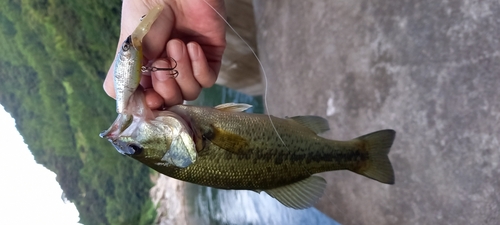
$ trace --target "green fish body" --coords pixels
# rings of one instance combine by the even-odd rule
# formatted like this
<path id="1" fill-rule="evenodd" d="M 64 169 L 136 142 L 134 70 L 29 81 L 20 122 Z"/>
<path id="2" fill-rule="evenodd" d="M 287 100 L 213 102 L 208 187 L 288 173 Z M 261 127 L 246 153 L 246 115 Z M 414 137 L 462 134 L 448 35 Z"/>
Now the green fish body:
<path id="1" fill-rule="evenodd" d="M 152 119 L 134 119 L 130 126 L 123 131 L 107 137 L 119 151 L 134 158 L 161 173 L 174 178 L 192 183 L 224 189 L 238 189 L 264 191 L 288 207 L 299 209 L 310 207 L 323 193 L 326 183 L 324 179 L 313 174 L 335 170 L 349 170 L 386 184 L 394 184 L 394 173 L 387 155 L 395 137 L 395 130 L 382 130 L 347 141 L 338 141 L 322 138 L 317 134 L 329 129 L 326 119 L 315 116 L 302 116 L 287 118 L 279 118 L 266 115 L 241 112 L 251 106 L 243 104 L 223 104 L 215 108 L 181 105 L 172 107 L 167 111 L 155 112 Z"/>

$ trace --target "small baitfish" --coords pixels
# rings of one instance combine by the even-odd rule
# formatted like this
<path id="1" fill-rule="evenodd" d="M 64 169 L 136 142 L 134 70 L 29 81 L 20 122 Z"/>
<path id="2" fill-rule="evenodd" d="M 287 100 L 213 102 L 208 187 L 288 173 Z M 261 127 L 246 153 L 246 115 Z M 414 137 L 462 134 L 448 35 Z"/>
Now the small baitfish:
<path id="1" fill-rule="evenodd" d="M 158 5 L 149 11 L 147 15 L 142 20 L 131 35 L 123 42 L 114 62 L 114 70 L 113 79 L 116 97 L 116 109 L 117 113 L 125 113 L 128 103 L 132 95 L 139 85 L 140 79 L 143 55 L 142 50 L 142 40 L 149 30 L 154 22 L 163 10 L 163 5 Z"/>
<path id="2" fill-rule="evenodd" d="M 125 122 L 119 119 L 114 123 L 124 123 L 119 130 L 112 127 L 100 136 L 108 139 L 118 151 L 143 163 L 163 174 L 181 180 L 201 185 L 224 189 L 242 189 L 266 192 L 286 206 L 297 209 L 311 207 L 322 195 L 327 182 L 323 178 L 314 174 L 326 171 L 339 170 L 348 170 L 386 184 L 393 184 L 395 179 L 393 169 L 389 160 L 388 154 L 395 138 L 395 130 L 381 130 L 347 141 L 339 141 L 322 138 L 318 134 L 329 129 L 327 122 L 324 118 L 313 116 L 299 116 L 283 118 L 259 114 L 243 113 L 250 105 L 233 103 L 220 105 L 213 108 L 183 105 L 174 106 L 165 111 L 146 112 L 141 91 L 136 91 L 130 107 L 135 107 L 136 113 Z"/>

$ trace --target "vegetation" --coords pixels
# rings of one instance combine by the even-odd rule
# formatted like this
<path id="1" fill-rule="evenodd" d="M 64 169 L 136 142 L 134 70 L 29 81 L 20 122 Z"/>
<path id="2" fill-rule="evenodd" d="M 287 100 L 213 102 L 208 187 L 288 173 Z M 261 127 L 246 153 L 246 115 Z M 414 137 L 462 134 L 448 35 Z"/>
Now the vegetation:
<path id="1" fill-rule="evenodd" d="M 80 213 L 80 222 L 84 224 L 151 224 L 154 217 L 153 203 L 149 200 L 148 192 L 152 184 L 149 176 L 150 170 L 141 164 L 117 153 L 108 142 L 98 137 L 99 132 L 107 128 L 115 118 L 114 101 L 103 92 L 102 83 L 107 70 L 113 59 L 119 32 L 121 1 L 75 0 L 0 0 L 0 78 L 0 102 L 15 119 L 17 127 L 38 162 L 57 174 L 57 179 L 64 192 L 64 196 L 75 204 Z"/>

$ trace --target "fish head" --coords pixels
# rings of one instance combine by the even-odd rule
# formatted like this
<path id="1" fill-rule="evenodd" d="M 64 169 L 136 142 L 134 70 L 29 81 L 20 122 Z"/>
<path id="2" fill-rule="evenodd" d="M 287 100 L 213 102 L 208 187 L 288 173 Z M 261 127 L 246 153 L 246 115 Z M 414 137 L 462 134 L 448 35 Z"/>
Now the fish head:
<path id="1" fill-rule="evenodd" d="M 191 130 L 182 118 L 173 112 L 165 111 L 156 112 L 154 119 L 149 120 L 142 117 L 136 116 L 117 118 L 114 123 L 120 123 L 125 125 L 113 125 L 106 131 L 101 133 L 101 137 L 108 139 L 118 152 L 131 157 L 149 166 L 173 166 L 181 168 L 185 168 L 195 162 L 197 157 L 197 153 L 195 144 Z"/>
<path id="2" fill-rule="evenodd" d="M 120 49 L 119 52 L 119 56 L 123 58 L 129 59 L 134 57 L 138 52 L 139 50 L 137 45 L 136 47 L 133 43 L 132 38 L 131 36 L 128 36 L 122 44 Z"/>

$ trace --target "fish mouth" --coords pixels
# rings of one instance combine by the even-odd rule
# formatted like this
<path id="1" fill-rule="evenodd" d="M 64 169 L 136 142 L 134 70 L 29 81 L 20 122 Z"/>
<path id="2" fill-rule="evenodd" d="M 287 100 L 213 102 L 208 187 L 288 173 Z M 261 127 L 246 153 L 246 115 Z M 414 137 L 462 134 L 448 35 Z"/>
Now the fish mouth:
<path id="1" fill-rule="evenodd" d="M 124 155 L 135 155 L 140 153 L 142 148 L 139 147 L 134 145 L 131 145 L 123 141 L 119 140 L 114 140 L 108 139 L 108 140 L 118 152 Z"/>
<path id="2" fill-rule="evenodd" d="M 119 139 L 119 135 L 125 130 L 132 124 L 133 116 L 123 114 L 119 114 L 111 126 L 106 130 L 100 133 L 99 136 L 108 140 L 119 153 L 126 155 L 136 155 L 142 152 L 142 147 L 138 146 L 134 144 L 130 144 L 126 142 Z"/>
<path id="3" fill-rule="evenodd" d="M 106 130 L 100 133 L 99 135 L 101 138 L 105 138 L 109 140 L 118 138 L 118 135 L 125 130 L 131 125 L 133 119 L 133 115 L 123 114 L 118 114 L 117 118 L 115 120 L 110 127 Z"/>
<path id="4" fill-rule="evenodd" d="M 99 134 L 100 137 L 108 140 L 119 153 L 126 155 L 130 155 L 137 154 L 136 148 L 131 147 L 129 144 L 118 139 L 120 134 L 129 127 L 132 123 L 133 119 L 132 115 L 123 114 L 119 114 L 115 120 L 109 128 Z"/>

